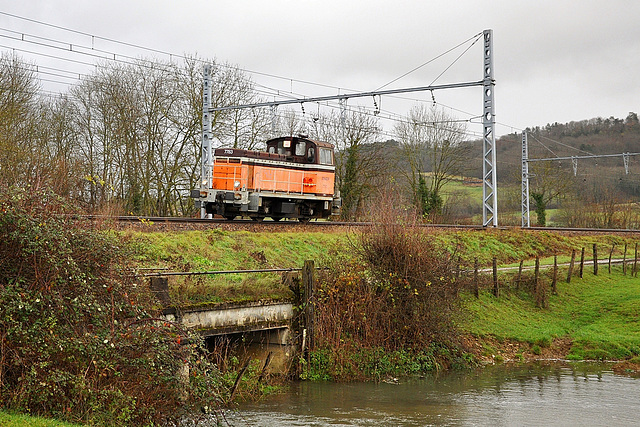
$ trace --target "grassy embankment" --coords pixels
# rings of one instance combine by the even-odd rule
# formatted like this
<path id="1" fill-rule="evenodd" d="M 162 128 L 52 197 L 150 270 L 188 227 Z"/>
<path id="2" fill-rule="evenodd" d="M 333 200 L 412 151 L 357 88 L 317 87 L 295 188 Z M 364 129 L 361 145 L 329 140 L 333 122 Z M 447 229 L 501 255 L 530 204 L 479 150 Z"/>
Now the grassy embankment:
<path id="1" fill-rule="evenodd" d="M 605 269 L 595 276 L 590 266 L 582 279 L 574 276 L 569 284 L 566 283 L 566 269 L 562 269 L 557 286 L 557 295 L 549 295 L 549 308 L 538 308 L 534 299 L 529 292 L 512 288 L 497 298 L 488 292 L 481 292 L 479 300 L 468 294 L 463 294 L 463 300 L 468 316 L 459 322 L 459 327 L 477 338 L 476 349 L 479 355 L 497 360 L 523 360 L 535 357 L 604 360 L 637 358 L 640 353 L 640 279 L 622 274 L 622 267 L 614 267 L 611 274 Z M 549 283 L 549 277 L 544 280 Z"/>
<path id="2" fill-rule="evenodd" d="M 635 241 L 631 236 L 609 235 L 561 235 L 547 232 L 509 231 L 449 231 L 433 231 L 433 236 L 439 244 L 460 255 L 463 267 L 469 268 L 477 256 L 480 266 L 490 266 L 493 256 L 497 257 L 499 266 L 517 266 L 520 260 L 526 260 L 525 265 L 532 265 L 536 255 L 542 257 L 542 264 L 551 264 L 555 253 L 559 263 L 569 262 L 572 248 L 579 252 L 585 246 L 587 260 L 591 260 L 593 243 L 599 244 L 600 274 L 594 277 L 592 266 L 585 266 L 584 279 L 577 278 L 577 266 L 571 284 L 566 284 L 567 266 L 560 266 L 557 295 L 549 295 L 549 308 L 538 308 L 531 293 L 514 285 L 513 273 L 501 273 L 502 295 L 497 300 L 487 287 L 481 291 L 480 299 L 476 300 L 471 293 L 463 292 L 461 299 L 467 315 L 457 322 L 459 329 L 477 340 L 476 354 L 503 359 L 520 359 L 549 355 L 582 359 L 623 359 L 640 355 L 640 279 L 622 274 L 621 267 L 615 267 L 610 275 L 606 264 L 611 246 L 615 244 L 614 258 L 622 258 L 624 243 L 628 244 L 627 259 L 632 258 Z M 139 266 L 182 271 L 222 270 L 300 267 L 306 259 L 315 259 L 317 265 L 325 265 L 336 254 L 353 254 L 358 232 L 238 232 L 209 230 L 200 231 L 153 233 L 127 231 L 123 234 L 137 244 Z M 270 298 L 288 298 L 291 292 L 282 285 L 277 274 L 262 273 L 250 275 L 239 274 L 171 279 L 171 295 L 177 303 L 190 304 Z M 543 275 L 545 281 L 549 285 L 550 277 Z"/>
<path id="3" fill-rule="evenodd" d="M 301 268 L 305 260 L 313 259 L 319 267 L 334 253 L 347 248 L 347 236 L 343 233 L 315 232 L 311 233 L 291 232 L 253 232 L 212 229 L 204 231 L 147 232 L 123 231 L 124 238 L 133 242 L 137 252 L 136 261 L 141 268 L 165 269 L 169 271 L 218 271 L 281 268 Z M 263 299 L 284 299 L 292 297 L 291 291 L 282 285 L 279 273 L 234 274 L 191 276 L 175 276 L 170 278 L 170 294 L 173 302 L 179 305 L 245 301 Z"/>

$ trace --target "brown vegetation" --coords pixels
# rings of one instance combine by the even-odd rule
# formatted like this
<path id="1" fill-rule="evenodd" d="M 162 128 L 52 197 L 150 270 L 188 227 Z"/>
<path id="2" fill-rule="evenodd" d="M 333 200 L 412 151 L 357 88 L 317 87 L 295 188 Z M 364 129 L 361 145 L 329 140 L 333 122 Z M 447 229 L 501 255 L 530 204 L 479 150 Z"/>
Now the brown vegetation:
<path id="1" fill-rule="evenodd" d="M 407 217 L 399 219 L 397 210 L 388 209 L 385 216 L 380 216 L 375 224 L 365 228 L 358 235 L 357 256 L 351 261 L 337 260 L 335 268 L 324 275 L 317 293 L 316 312 L 316 339 L 317 347 L 328 350 L 334 357 L 336 364 L 350 365 L 354 363 L 353 354 L 366 349 L 382 349 L 386 351 L 406 351 L 419 353 L 439 345 L 455 343 L 455 334 L 452 320 L 456 309 L 458 286 L 455 275 L 455 256 L 436 247 L 431 234 Z"/>

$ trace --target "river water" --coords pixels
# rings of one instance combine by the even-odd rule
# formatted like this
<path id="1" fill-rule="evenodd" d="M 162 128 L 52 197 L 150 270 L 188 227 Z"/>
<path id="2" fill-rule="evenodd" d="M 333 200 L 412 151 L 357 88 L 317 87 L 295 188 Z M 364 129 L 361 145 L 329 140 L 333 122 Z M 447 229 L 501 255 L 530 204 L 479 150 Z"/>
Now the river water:
<path id="1" fill-rule="evenodd" d="M 614 374 L 608 365 L 584 363 L 563 363 L 555 362 L 513 366 L 504 365 L 490 366 L 475 371 L 455 372 L 419 379 L 400 380 L 396 383 L 351 383 L 347 384 L 300 382 L 291 385 L 288 392 L 268 398 L 262 401 L 243 405 L 238 409 L 226 413 L 227 423 L 236 426 L 625 426 L 640 425 L 640 380 Z"/>

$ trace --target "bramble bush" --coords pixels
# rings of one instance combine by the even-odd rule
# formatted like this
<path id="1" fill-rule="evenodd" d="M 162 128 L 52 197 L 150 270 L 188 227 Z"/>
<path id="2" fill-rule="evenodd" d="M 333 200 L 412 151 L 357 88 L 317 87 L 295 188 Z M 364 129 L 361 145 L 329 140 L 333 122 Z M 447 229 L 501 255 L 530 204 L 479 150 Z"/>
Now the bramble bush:
<path id="1" fill-rule="evenodd" d="M 48 192 L 0 188 L 0 403 L 4 409 L 95 425 L 151 425 L 172 423 L 201 406 L 218 407 L 219 372 L 201 356 L 199 338 L 169 322 L 156 318 L 148 289 L 135 279 L 127 264 L 127 247 L 114 233 L 98 229 L 96 225 L 81 218 L 63 199 Z"/>

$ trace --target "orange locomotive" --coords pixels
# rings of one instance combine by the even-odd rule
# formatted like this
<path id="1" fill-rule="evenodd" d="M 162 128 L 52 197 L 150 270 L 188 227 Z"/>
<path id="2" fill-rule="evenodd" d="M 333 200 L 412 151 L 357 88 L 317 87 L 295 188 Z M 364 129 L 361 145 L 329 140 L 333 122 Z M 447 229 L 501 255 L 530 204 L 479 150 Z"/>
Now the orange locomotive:
<path id="1" fill-rule="evenodd" d="M 217 214 L 231 220 L 237 216 L 247 216 L 258 221 L 270 216 L 275 221 L 285 218 L 296 218 L 303 222 L 313 218 L 324 218 L 339 214 L 341 203 L 339 196 L 335 194 L 335 167 L 333 146 L 327 143 L 316 141 L 303 137 L 280 137 L 267 141 L 266 152 L 228 148 L 216 149 L 213 158 L 213 169 L 211 187 L 192 191 L 194 197 L 208 214 Z"/>

